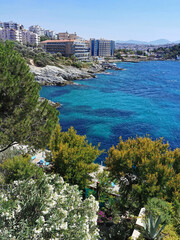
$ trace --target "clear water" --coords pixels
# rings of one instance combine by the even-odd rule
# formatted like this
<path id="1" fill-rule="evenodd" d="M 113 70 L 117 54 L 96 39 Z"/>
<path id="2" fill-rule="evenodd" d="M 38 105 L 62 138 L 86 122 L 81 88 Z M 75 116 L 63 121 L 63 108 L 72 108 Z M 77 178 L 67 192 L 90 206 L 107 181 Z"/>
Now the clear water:
<path id="1" fill-rule="evenodd" d="M 113 145 L 117 144 L 121 135 L 124 140 L 130 137 L 142 136 L 149 134 L 153 139 L 161 137 L 168 141 L 172 149 L 180 147 L 180 62 L 170 61 L 159 61 L 157 62 L 125 63 L 118 63 L 117 66 L 127 69 L 124 71 L 118 71 L 110 70 L 105 74 L 98 74 L 96 79 L 92 79 L 76 81 L 79 85 L 74 85 L 62 87 L 56 86 L 42 87 L 40 95 L 54 101 L 60 102 L 63 106 L 59 109 L 60 113 L 60 121 L 63 131 L 66 131 L 70 126 L 74 126 L 78 133 L 82 135 L 86 134 L 89 141 L 96 145 L 101 141 L 101 149 L 107 150 Z M 106 155 L 102 155 L 96 162 L 102 161 Z"/>

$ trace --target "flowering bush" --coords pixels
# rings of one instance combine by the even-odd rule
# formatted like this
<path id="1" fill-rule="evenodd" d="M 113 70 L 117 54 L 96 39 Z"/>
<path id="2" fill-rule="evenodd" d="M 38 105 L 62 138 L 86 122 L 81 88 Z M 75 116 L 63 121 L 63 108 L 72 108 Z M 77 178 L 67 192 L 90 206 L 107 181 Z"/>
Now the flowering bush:
<path id="1" fill-rule="evenodd" d="M 86 240 L 94 240 L 99 238 L 99 233 L 97 227 L 97 221 L 98 201 L 97 203 L 92 195 L 84 201 L 82 201 L 81 194 L 78 190 L 78 186 L 71 186 L 66 183 L 65 184 L 63 179 L 57 175 L 44 175 L 44 177 L 39 180 L 31 180 L 16 181 L 0 193 L 0 239 L 4 240 L 11 239 L 49 239 L 53 240 L 59 239 L 68 240 L 70 239 L 77 240 L 81 239 Z"/>
<path id="2" fill-rule="evenodd" d="M 109 221 L 112 221 L 113 220 L 111 216 L 109 217 L 104 213 L 106 212 L 100 211 L 98 213 L 98 223 L 105 223 Z"/>

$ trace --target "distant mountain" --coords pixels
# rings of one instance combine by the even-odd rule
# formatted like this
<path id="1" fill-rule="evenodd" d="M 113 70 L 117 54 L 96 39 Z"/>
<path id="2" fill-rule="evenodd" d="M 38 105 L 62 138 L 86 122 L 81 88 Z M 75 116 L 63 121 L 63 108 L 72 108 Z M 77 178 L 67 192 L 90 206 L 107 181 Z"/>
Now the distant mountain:
<path id="1" fill-rule="evenodd" d="M 120 43 L 129 44 L 147 44 L 147 42 L 143 41 L 131 40 L 125 41 L 117 40 L 116 43 Z"/>
<path id="2" fill-rule="evenodd" d="M 163 45 L 176 43 L 180 43 L 180 40 L 173 42 L 170 41 L 166 39 L 160 39 L 152 41 L 148 42 L 142 41 L 131 40 L 125 41 L 117 40 L 116 43 L 125 44 L 133 44 L 142 45 L 140 44 L 145 45 Z"/>
<path id="3" fill-rule="evenodd" d="M 166 39 L 157 39 L 159 40 L 151 41 L 148 43 L 151 45 L 160 45 L 171 44 L 172 42 Z"/>

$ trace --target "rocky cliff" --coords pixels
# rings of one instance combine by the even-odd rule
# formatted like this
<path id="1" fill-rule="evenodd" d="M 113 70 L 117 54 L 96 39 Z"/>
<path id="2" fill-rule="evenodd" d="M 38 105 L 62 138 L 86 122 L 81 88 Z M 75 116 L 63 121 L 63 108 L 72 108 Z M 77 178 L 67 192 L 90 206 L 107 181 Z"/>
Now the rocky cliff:
<path id="1" fill-rule="evenodd" d="M 108 69 L 121 70 L 123 69 L 119 68 L 118 68 L 110 64 L 93 64 L 90 68 L 79 69 L 75 67 L 62 65 L 61 67 L 52 66 L 48 65 L 45 67 L 37 67 L 33 65 L 29 65 L 31 71 L 35 76 L 35 80 L 41 85 L 58 85 L 62 86 L 70 84 L 73 84 L 72 80 L 85 79 L 94 78 L 97 76 L 94 74 L 102 72 Z"/>
<path id="2" fill-rule="evenodd" d="M 73 84 L 72 80 L 82 79 L 95 78 L 95 74 L 91 73 L 93 72 L 93 70 L 85 69 L 81 70 L 77 68 L 69 66 L 64 66 L 61 68 L 55 66 L 51 66 L 47 65 L 46 67 L 42 67 L 42 68 L 31 65 L 29 66 L 31 71 L 35 76 L 35 80 L 41 85 L 61 85 L 61 86 L 69 84 Z"/>

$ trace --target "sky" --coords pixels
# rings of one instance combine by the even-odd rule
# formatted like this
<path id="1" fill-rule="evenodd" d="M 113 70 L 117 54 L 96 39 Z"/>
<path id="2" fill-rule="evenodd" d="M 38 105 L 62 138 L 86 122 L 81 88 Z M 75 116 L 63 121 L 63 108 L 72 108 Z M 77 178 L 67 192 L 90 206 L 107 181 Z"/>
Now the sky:
<path id="1" fill-rule="evenodd" d="M 149 41 L 159 39 L 167 39 L 171 41 L 180 40 L 180 0 L 90 0 L 20 0 L 0 0 L 0 21 L 14 21 L 23 24 L 27 30 L 30 25 L 39 25 L 44 28 L 53 30 L 57 32 L 62 32 L 67 31 L 71 33 L 76 32 L 80 36 L 86 39 L 93 38 L 102 38 L 116 40 L 132 40 Z"/>

